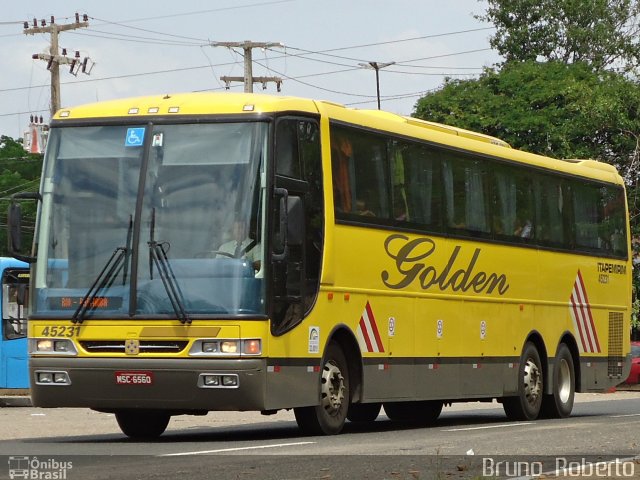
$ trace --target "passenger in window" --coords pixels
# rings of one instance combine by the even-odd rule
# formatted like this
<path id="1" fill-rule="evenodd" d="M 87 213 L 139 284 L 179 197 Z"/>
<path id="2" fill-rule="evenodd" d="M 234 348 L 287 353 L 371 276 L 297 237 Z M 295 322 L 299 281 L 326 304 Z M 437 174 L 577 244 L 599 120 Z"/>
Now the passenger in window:
<path id="1" fill-rule="evenodd" d="M 406 203 L 405 199 L 401 196 L 397 196 L 394 201 L 393 214 L 393 218 L 397 221 L 408 221 L 408 216 Z"/>
<path id="2" fill-rule="evenodd" d="M 517 236 L 523 238 L 532 238 L 532 231 L 533 229 L 531 221 L 528 219 L 519 219 L 516 228 L 514 232 L 514 236 Z"/>
<path id="3" fill-rule="evenodd" d="M 359 199 L 357 200 L 356 201 L 356 213 L 363 216 L 375 216 L 375 213 L 368 209 L 364 200 L 360 199 Z"/>

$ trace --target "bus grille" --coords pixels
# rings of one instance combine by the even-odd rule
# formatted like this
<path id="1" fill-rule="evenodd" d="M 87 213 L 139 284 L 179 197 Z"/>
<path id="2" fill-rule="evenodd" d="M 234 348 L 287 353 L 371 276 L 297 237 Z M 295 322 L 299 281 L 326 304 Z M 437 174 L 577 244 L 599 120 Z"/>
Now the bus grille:
<path id="1" fill-rule="evenodd" d="M 186 347 L 189 341 L 183 341 L 145 340 L 140 342 L 139 347 L 139 353 L 181 353 Z M 125 341 L 121 340 L 116 340 L 112 341 L 81 341 L 80 344 L 85 351 L 92 353 L 125 353 Z"/>
<path id="2" fill-rule="evenodd" d="M 622 373 L 624 360 L 623 355 L 623 334 L 624 330 L 623 325 L 623 314 L 620 312 L 609 312 L 609 330 L 608 353 L 608 377 L 621 377 Z"/>

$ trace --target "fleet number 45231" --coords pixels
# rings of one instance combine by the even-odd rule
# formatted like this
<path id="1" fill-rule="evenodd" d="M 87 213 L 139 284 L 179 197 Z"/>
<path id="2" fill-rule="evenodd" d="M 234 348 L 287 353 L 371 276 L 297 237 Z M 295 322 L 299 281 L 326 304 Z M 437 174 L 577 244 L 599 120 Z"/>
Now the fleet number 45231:
<path id="1" fill-rule="evenodd" d="M 41 331 L 41 336 L 48 337 L 73 337 L 79 335 L 81 326 L 47 326 Z"/>

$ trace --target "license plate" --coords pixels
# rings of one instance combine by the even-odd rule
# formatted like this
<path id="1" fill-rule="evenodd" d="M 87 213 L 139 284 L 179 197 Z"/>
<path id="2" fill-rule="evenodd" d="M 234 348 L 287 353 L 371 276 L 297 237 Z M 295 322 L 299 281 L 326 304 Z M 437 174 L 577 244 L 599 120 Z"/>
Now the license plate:
<path id="1" fill-rule="evenodd" d="M 115 378 L 116 384 L 121 385 L 153 385 L 153 373 L 145 371 L 139 371 L 131 372 L 119 371 L 115 373 Z"/>

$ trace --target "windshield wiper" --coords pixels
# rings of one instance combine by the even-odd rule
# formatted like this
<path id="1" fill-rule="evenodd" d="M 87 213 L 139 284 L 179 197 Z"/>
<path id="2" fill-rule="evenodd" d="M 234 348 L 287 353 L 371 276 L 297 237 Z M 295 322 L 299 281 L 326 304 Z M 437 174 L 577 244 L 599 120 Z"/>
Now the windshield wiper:
<path id="1" fill-rule="evenodd" d="M 124 270 L 122 284 L 126 283 L 127 274 L 130 258 L 133 223 L 133 219 L 131 215 L 129 217 L 129 225 L 127 234 L 126 247 L 117 247 L 87 292 L 81 300 L 77 308 L 72 317 L 72 323 L 83 323 L 87 311 L 95 309 L 96 302 L 94 301 L 100 291 L 107 288 L 111 287 L 120 272 Z"/>
<path id="2" fill-rule="evenodd" d="M 111 286 L 125 264 L 128 249 L 125 247 L 119 247 L 114 250 L 112 255 L 85 295 L 81 300 L 71 319 L 72 323 L 82 323 L 88 310 L 95 308 L 95 299 L 100 291 Z"/>
<path id="3" fill-rule="evenodd" d="M 152 279 L 153 265 L 155 265 L 170 302 L 177 318 L 184 324 L 190 324 L 191 320 L 184 307 L 184 297 L 174 273 L 171 267 L 165 248 L 166 243 L 157 242 L 154 237 L 155 223 L 155 208 L 152 212 L 149 246 L 151 277 Z"/>

